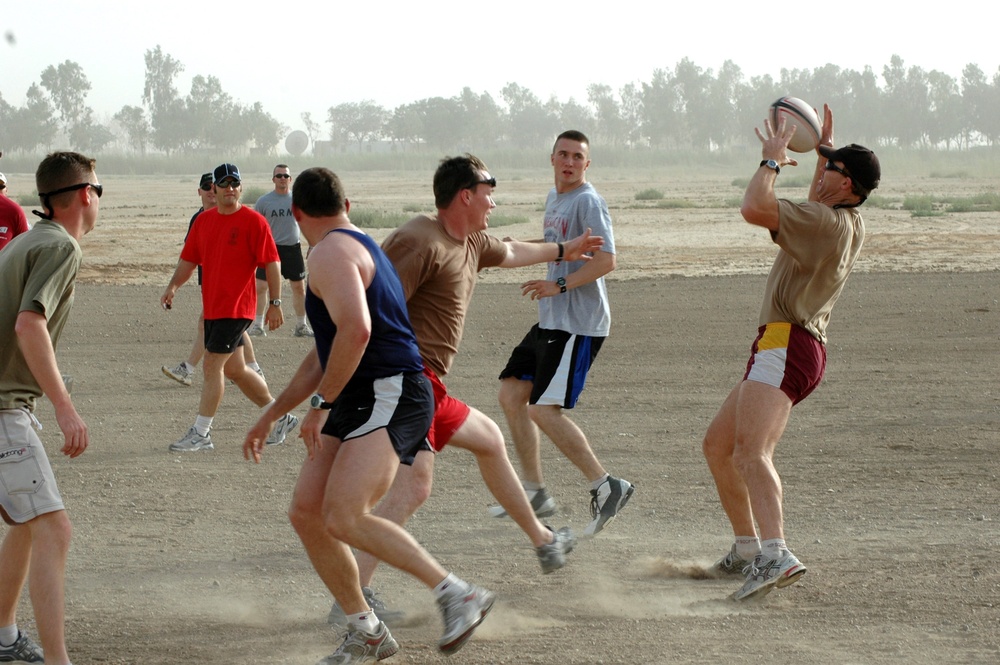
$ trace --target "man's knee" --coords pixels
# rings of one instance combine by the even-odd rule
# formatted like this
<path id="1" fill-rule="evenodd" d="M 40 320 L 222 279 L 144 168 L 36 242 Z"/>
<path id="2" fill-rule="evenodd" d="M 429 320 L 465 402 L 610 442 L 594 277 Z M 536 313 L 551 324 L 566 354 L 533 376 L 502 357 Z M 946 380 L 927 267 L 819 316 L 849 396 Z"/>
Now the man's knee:
<path id="1" fill-rule="evenodd" d="M 46 513 L 35 518 L 26 523 L 31 530 L 33 541 L 39 542 L 44 540 L 44 547 L 56 549 L 60 551 L 68 551 L 72 535 L 72 525 L 65 510 L 59 510 L 51 513 Z"/>
<path id="2" fill-rule="evenodd" d="M 498 401 L 502 409 L 506 413 L 511 413 L 526 408 L 530 395 L 530 391 L 527 395 L 521 384 L 526 383 L 512 378 L 502 379 L 498 395 Z"/>

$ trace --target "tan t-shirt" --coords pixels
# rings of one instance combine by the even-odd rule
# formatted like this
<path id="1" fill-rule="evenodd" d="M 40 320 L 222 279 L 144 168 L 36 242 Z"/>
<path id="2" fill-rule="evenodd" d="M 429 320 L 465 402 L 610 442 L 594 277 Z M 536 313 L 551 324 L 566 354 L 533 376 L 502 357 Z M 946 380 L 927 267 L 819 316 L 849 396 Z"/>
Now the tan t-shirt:
<path id="1" fill-rule="evenodd" d="M 475 233 L 463 243 L 448 235 L 439 220 L 421 214 L 405 223 L 385 239 L 382 246 L 398 272 L 404 291 L 409 315 L 423 360 L 438 376 L 445 376 L 450 368 L 462 337 L 465 317 L 473 294 L 478 272 L 484 268 L 498 265 L 507 257 L 507 247 L 502 241 L 484 232 Z"/>
<path id="2" fill-rule="evenodd" d="M 860 252 L 865 233 L 864 222 L 857 208 L 834 209 L 818 202 L 795 203 L 779 199 L 779 230 L 772 237 L 780 248 L 767 280 L 764 300 L 759 319 L 759 325 L 780 321 L 793 323 L 803 327 L 824 345 L 831 311 L 841 292 Z"/>

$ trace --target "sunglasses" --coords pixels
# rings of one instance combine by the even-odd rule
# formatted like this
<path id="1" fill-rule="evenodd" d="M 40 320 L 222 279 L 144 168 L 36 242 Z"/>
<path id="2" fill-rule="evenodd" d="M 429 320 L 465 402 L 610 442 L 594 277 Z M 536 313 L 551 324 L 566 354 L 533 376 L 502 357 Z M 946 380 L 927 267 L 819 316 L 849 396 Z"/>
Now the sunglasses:
<path id="1" fill-rule="evenodd" d="M 39 193 L 38 196 L 44 198 L 48 198 L 56 195 L 89 187 L 93 188 L 99 199 L 103 193 L 103 186 L 100 184 L 86 182 L 88 183 L 81 183 L 45 193 Z"/>
<path id="2" fill-rule="evenodd" d="M 200 189 L 207 192 L 210 192 L 212 188 L 212 182 L 208 182 L 200 186 Z"/>
<path id="3" fill-rule="evenodd" d="M 486 184 L 493 188 L 497 187 L 497 181 L 495 177 L 491 177 L 489 178 L 476 181 L 467 188 L 473 189 L 480 184 Z"/>
<path id="4" fill-rule="evenodd" d="M 851 175 L 845 170 L 837 166 L 830 160 L 826 161 L 825 170 L 828 171 L 834 171 L 839 173 L 847 178 L 851 178 Z"/>
<path id="5" fill-rule="evenodd" d="M 217 187 L 221 189 L 230 189 L 228 188 L 236 189 L 240 187 L 241 183 L 239 180 L 229 179 L 222 182 L 217 183 Z"/>
<path id="6" fill-rule="evenodd" d="M 278 174 L 274 174 L 273 178 L 286 179 L 290 179 L 290 174 L 286 174 L 280 173 Z"/>

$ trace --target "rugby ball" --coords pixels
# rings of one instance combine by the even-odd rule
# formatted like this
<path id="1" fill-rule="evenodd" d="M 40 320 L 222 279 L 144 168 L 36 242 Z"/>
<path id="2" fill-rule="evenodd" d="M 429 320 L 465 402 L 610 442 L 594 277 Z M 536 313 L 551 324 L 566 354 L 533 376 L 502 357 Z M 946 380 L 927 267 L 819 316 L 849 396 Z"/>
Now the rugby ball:
<path id="1" fill-rule="evenodd" d="M 795 97 L 786 96 L 778 99 L 770 107 L 770 120 L 772 128 L 776 131 L 780 121 L 783 117 L 787 126 L 796 126 L 795 131 L 788 145 L 788 149 L 794 152 L 803 153 L 813 151 L 819 143 L 822 130 L 822 125 L 816 112 L 809 104 Z"/>

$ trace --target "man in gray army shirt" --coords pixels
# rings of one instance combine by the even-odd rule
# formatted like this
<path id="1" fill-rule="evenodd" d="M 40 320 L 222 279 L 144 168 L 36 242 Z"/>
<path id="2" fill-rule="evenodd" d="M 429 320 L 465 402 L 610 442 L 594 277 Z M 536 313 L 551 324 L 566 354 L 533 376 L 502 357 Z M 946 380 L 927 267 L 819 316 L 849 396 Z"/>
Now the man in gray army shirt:
<path id="1" fill-rule="evenodd" d="M 291 177 L 288 165 L 279 164 L 274 167 L 272 178 L 275 189 L 261 197 L 255 204 L 256 211 L 265 217 L 269 224 L 279 253 L 282 277 L 288 280 L 292 291 L 292 304 L 297 319 L 293 334 L 297 337 L 313 337 L 313 333 L 306 319 L 304 302 L 306 269 L 301 249 L 299 228 L 291 212 L 292 197 L 291 190 Z M 252 336 L 266 336 L 264 318 L 267 301 L 264 297 L 267 286 L 263 271 L 258 268 L 257 275 L 258 308 L 257 317 L 247 333 Z"/>

